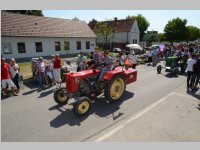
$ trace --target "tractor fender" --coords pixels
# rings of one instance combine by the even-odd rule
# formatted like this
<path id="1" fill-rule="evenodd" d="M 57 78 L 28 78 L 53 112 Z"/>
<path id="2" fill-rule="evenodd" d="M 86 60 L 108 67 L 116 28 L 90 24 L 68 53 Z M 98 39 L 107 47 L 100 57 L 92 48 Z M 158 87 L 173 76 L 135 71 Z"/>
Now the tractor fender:
<path id="1" fill-rule="evenodd" d="M 105 74 L 103 78 L 105 81 L 109 81 L 110 80 L 115 76 L 120 74 L 123 75 L 123 71 L 121 70 L 112 70 L 114 71 L 110 71 Z"/>

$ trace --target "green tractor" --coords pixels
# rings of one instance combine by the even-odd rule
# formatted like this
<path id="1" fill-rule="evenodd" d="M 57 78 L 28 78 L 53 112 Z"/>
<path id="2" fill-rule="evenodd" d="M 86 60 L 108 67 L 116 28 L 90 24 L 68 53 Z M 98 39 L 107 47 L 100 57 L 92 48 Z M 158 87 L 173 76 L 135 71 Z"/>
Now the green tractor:
<path id="1" fill-rule="evenodd" d="M 170 56 L 171 57 L 167 57 L 165 61 L 165 67 L 161 66 L 163 65 L 158 65 L 157 68 L 157 73 L 160 74 L 163 68 L 164 68 L 166 72 L 168 72 L 172 73 L 172 75 L 177 77 L 178 75 L 178 73 L 184 73 L 186 66 L 187 59 L 186 57 Z"/>

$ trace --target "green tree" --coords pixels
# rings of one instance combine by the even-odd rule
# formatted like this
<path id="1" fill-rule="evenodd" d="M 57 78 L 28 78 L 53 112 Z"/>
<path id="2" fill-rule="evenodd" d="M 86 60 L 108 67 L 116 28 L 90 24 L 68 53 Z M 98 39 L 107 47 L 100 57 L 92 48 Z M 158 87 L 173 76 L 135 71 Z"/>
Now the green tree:
<path id="1" fill-rule="evenodd" d="M 187 20 L 185 19 L 184 19 L 177 18 L 173 19 L 169 21 L 168 22 L 165 27 L 164 30 L 164 32 L 166 39 L 167 40 L 171 42 L 172 42 L 176 41 L 174 42 L 186 41 L 188 37 L 188 31 L 186 26 L 187 22 Z"/>
<path id="2" fill-rule="evenodd" d="M 95 24 L 94 29 L 93 29 L 95 33 L 99 34 L 100 38 L 101 36 L 105 42 L 105 47 L 108 48 L 109 48 L 109 45 L 108 45 L 110 41 L 113 37 L 114 36 L 115 28 L 116 28 L 114 24 L 112 24 L 108 21 L 106 22 L 99 22 Z"/>
<path id="3" fill-rule="evenodd" d="M 147 40 L 149 42 L 158 42 L 159 40 L 158 36 L 154 34 L 151 34 Z"/>
<path id="4" fill-rule="evenodd" d="M 162 43 L 162 41 L 166 41 L 166 38 L 164 33 L 160 33 L 159 35 L 159 39 Z"/>
<path id="5" fill-rule="evenodd" d="M 95 24 L 96 26 L 97 20 L 93 19 L 91 21 L 90 20 L 88 24 L 91 29 L 94 29 Z"/>
<path id="6" fill-rule="evenodd" d="M 187 26 L 188 34 L 188 41 L 192 41 L 197 39 L 200 38 L 200 29 L 194 26 Z"/>
<path id="7" fill-rule="evenodd" d="M 41 16 L 43 16 L 42 10 L 3 10 L 3 12 L 5 12 L 18 13 L 28 15 Z"/>
<path id="8" fill-rule="evenodd" d="M 136 15 L 138 16 L 130 16 L 130 15 L 125 18 L 128 19 L 136 19 L 138 23 L 138 25 L 140 32 L 140 39 L 142 42 L 145 32 L 149 26 L 150 24 L 146 18 L 140 14 Z"/>

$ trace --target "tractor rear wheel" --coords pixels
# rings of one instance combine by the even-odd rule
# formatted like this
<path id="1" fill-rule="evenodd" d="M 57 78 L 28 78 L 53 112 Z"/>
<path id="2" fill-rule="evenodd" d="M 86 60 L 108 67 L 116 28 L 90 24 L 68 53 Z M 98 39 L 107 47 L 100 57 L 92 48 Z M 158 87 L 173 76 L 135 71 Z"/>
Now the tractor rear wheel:
<path id="1" fill-rule="evenodd" d="M 107 83 L 106 84 L 105 89 L 105 93 L 104 93 L 107 100 L 111 102 L 115 102 L 119 100 L 120 100 L 124 93 L 125 89 L 125 83 L 124 79 L 122 75 L 116 75 L 112 80 Z"/>
<path id="2" fill-rule="evenodd" d="M 66 88 L 62 87 L 64 88 L 59 88 L 59 89 L 55 91 L 54 95 L 54 99 L 56 103 L 63 105 L 67 103 L 69 98 L 66 93 Z"/>
<path id="3" fill-rule="evenodd" d="M 74 111 L 77 116 L 81 116 L 86 115 L 89 111 L 91 107 L 91 103 L 88 97 L 80 97 L 78 102 L 76 103 L 75 103 L 74 107 Z"/>

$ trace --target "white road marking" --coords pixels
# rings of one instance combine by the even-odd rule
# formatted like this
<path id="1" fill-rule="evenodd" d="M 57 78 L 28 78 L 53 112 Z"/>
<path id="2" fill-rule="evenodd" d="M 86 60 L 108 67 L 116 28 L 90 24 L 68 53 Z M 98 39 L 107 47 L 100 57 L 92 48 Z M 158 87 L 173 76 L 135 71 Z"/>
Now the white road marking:
<path id="1" fill-rule="evenodd" d="M 124 122 L 117 126 L 112 130 L 103 135 L 95 140 L 93 141 L 95 142 L 99 142 L 103 141 L 111 136 L 118 131 L 123 128 L 128 124 L 142 116 L 149 111 L 164 101 L 170 96 L 174 94 L 174 92 L 172 92 L 170 93 L 156 102 L 152 104 L 135 115 Z"/>

